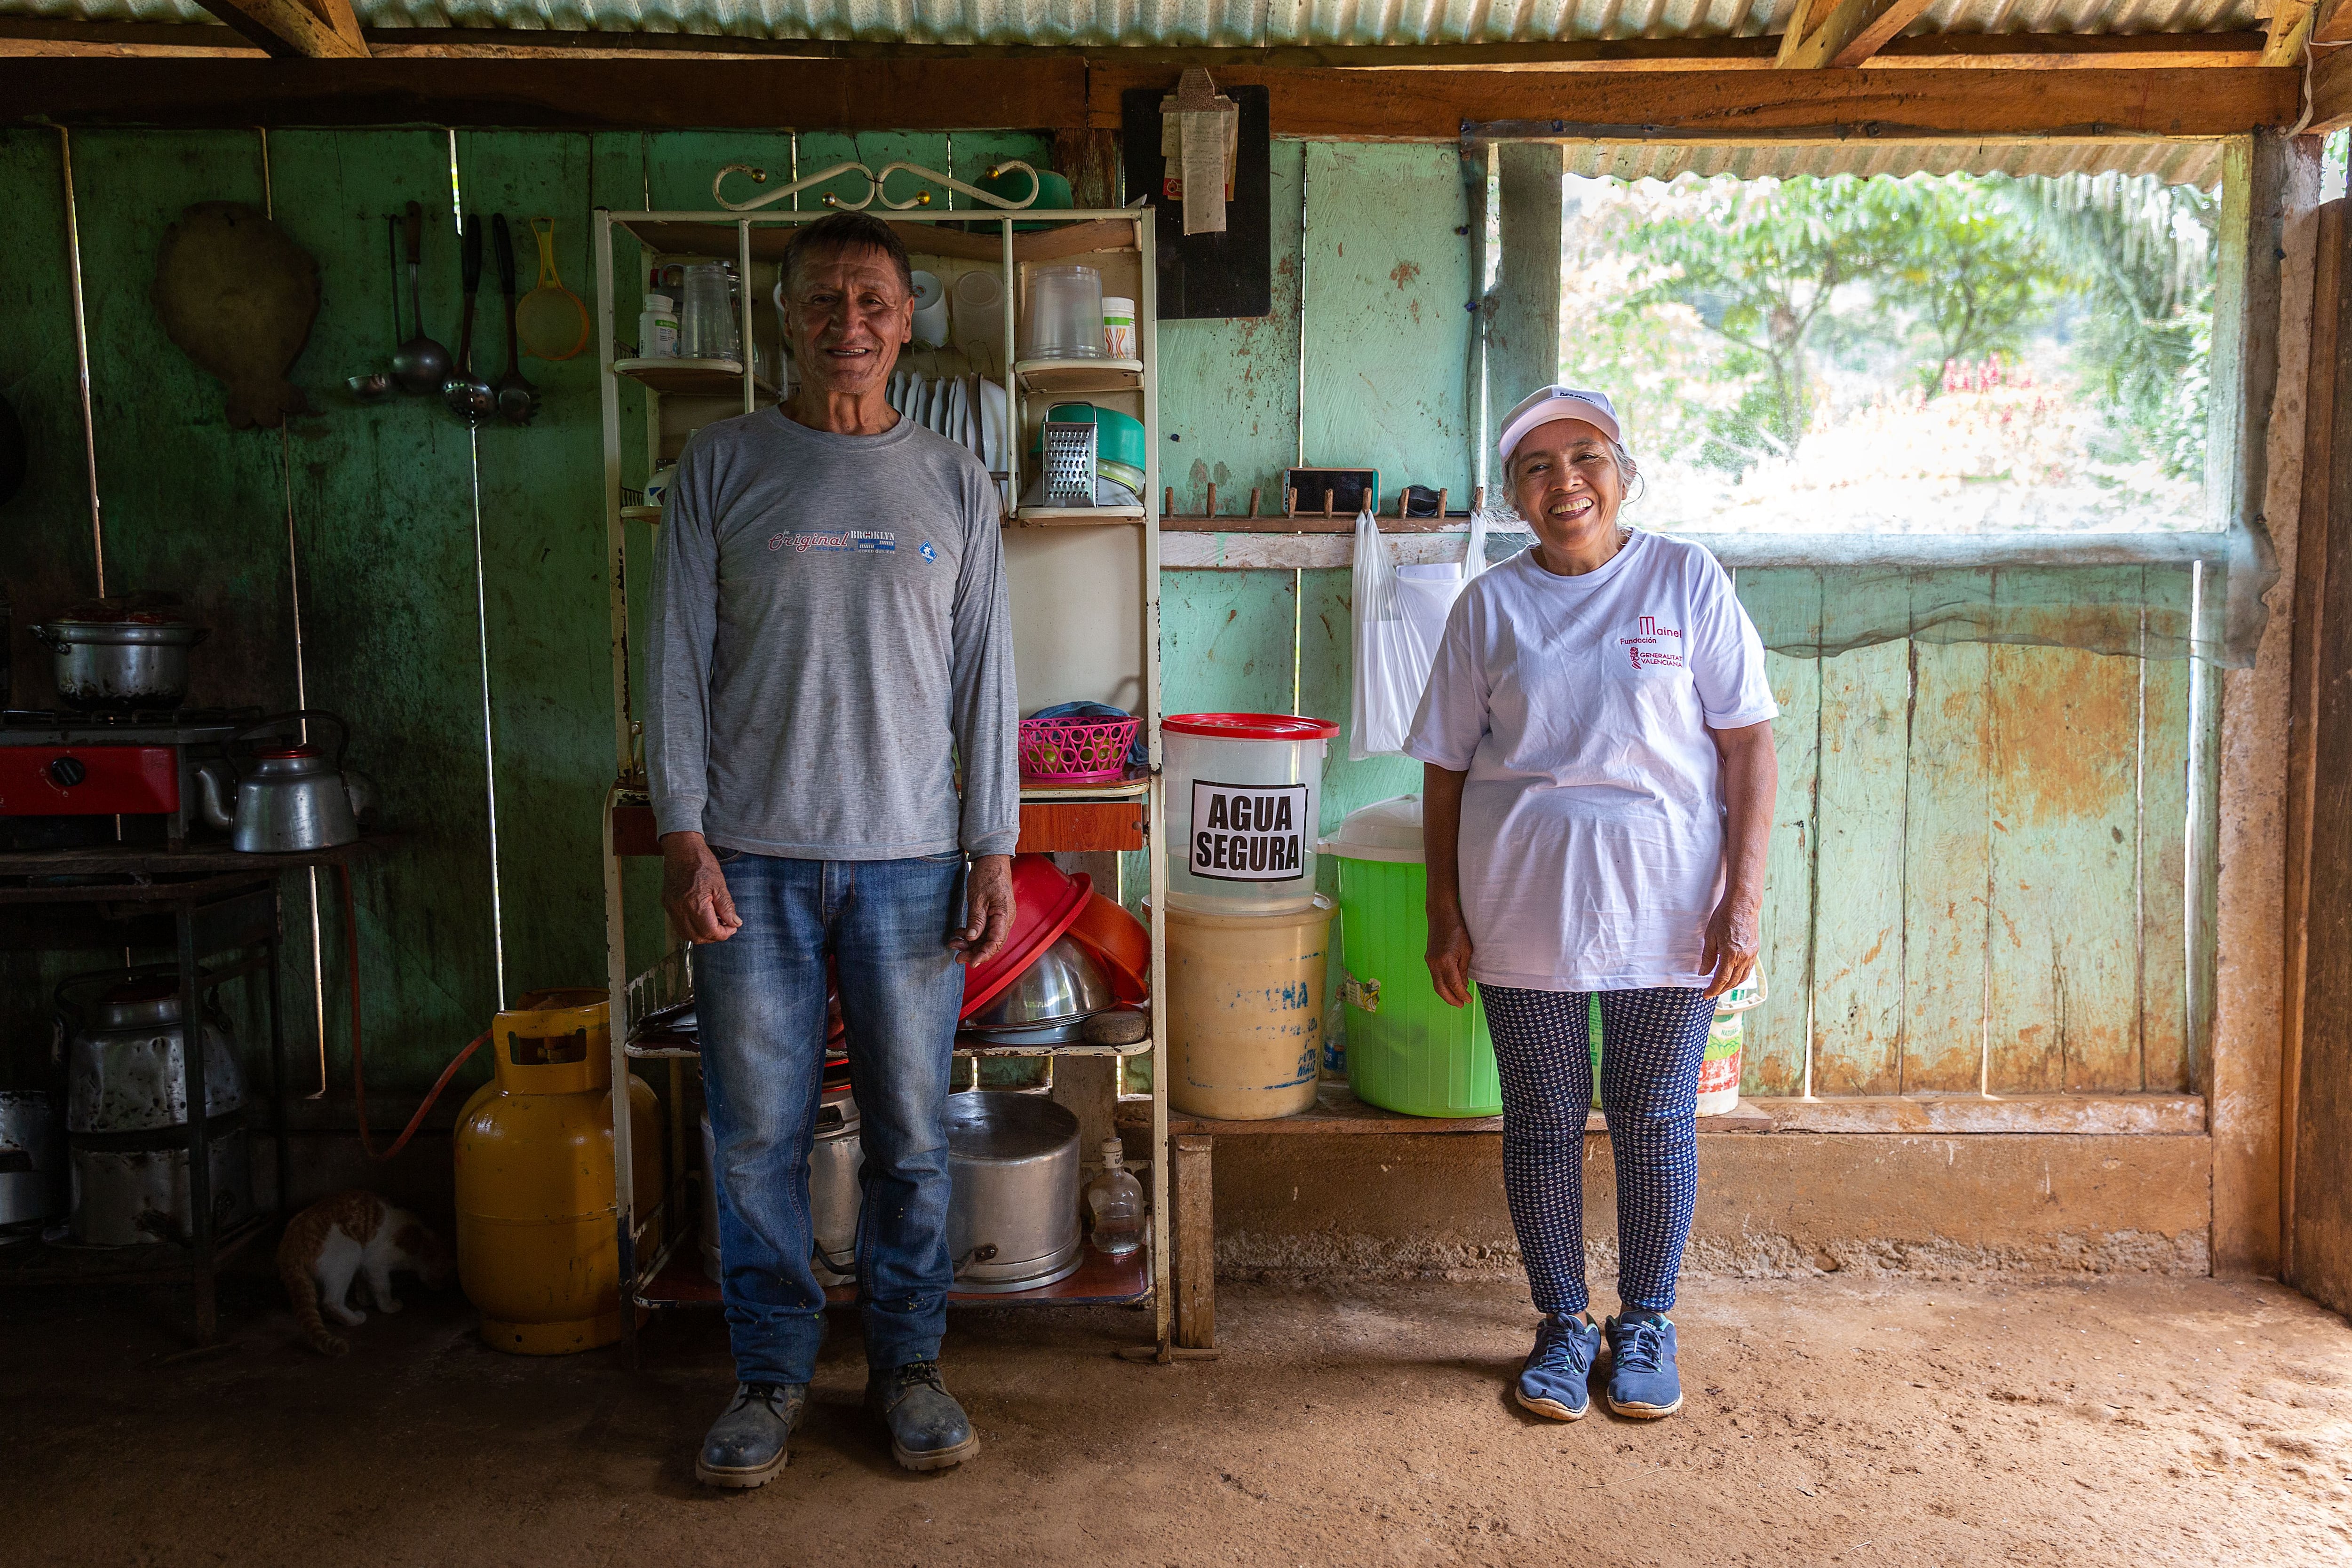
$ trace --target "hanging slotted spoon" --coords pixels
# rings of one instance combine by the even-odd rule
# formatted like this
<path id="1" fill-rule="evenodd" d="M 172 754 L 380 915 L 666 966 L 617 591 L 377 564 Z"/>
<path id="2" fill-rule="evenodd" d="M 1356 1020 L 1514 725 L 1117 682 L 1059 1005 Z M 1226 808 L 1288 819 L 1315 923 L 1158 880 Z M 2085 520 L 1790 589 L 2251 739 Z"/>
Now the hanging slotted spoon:
<path id="1" fill-rule="evenodd" d="M 471 362 L 471 347 L 482 259 L 482 248 L 479 219 L 466 221 L 461 217 L 461 277 L 464 298 L 460 344 L 457 364 L 441 386 L 446 406 L 470 425 L 478 425 L 496 410 L 497 401 L 491 387 L 474 371 Z"/>
<path id="2" fill-rule="evenodd" d="M 507 326 L 508 370 L 494 387 L 499 415 L 509 423 L 527 425 L 539 410 L 539 392 L 520 370 L 517 339 L 516 269 L 509 226 L 503 214 L 496 214 L 492 220 L 492 233 Z"/>

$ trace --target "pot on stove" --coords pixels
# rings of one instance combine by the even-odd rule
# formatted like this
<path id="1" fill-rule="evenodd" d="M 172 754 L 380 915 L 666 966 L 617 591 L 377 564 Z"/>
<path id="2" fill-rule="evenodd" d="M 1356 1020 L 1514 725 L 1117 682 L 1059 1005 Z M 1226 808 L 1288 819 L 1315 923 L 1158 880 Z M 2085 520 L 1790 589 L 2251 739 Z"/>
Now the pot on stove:
<path id="1" fill-rule="evenodd" d="M 59 700 L 68 706 L 87 710 L 171 710 L 179 706 L 189 685 L 189 651 L 209 634 L 208 629 L 175 621 L 112 621 L 62 619 L 32 627 L 33 637 L 52 651 L 55 681 Z"/>

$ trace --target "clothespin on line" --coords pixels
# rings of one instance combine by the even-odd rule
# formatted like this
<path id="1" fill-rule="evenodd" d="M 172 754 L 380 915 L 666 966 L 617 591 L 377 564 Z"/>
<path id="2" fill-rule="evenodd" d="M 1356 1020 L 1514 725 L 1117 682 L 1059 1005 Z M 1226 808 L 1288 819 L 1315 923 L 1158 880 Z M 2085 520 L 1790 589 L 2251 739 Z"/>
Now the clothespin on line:
<path id="1" fill-rule="evenodd" d="M 1226 232 L 1226 205 L 1233 198 L 1238 155 L 1238 107 L 1233 99 L 1218 93 L 1205 68 L 1186 68 L 1175 93 L 1161 99 L 1162 136 L 1161 152 L 1168 166 L 1163 177 L 1164 194 L 1182 201 L 1184 234 Z"/>

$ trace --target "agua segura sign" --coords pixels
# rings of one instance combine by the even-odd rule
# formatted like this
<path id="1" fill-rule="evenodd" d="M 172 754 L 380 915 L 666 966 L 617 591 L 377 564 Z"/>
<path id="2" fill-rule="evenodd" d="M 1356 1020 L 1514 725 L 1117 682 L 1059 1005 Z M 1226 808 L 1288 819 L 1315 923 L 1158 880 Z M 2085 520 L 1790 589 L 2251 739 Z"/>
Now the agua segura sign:
<path id="1" fill-rule="evenodd" d="M 1308 785 L 1234 785 L 1196 779 L 1192 784 L 1191 873 L 1204 879 L 1253 883 L 1294 880 L 1301 875 Z"/>

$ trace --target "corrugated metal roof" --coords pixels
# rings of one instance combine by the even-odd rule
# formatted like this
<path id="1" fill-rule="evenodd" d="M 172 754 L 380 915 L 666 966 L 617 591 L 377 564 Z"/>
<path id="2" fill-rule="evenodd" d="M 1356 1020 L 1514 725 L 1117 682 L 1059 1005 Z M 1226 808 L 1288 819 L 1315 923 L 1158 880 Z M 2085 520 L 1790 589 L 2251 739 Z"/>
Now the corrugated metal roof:
<path id="1" fill-rule="evenodd" d="M 1670 180 L 1685 172 L 1704 176 L 1728 172 L 1742 178 L 1966 172 L 2044 175 L 2113 171 L 2129 174 L 2157 174 L 2168 183 L 2210 186 L 2220 180 L 2223 152 L 2220 141 L 1891 141 L 1858 139 L 1834 143 L 1567 144 L 1568 172 L 1578 175 Z"/>
<path id="2" fill-rule="evenodd" d="M 999 46 L 1316 47 L 1730 37 L 1779 34 L 1800 0 L 353 0 L 362 26 L 617 32 Z M 2262 24 L 2257 0 L 1936 0 L 1910 33 L 2199 33 L 2257 29 Z M 99 21 L 205 23 L 214 20 L 194 0 L 0 0 L 0 15 Z"/>

